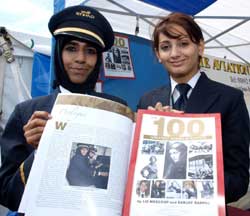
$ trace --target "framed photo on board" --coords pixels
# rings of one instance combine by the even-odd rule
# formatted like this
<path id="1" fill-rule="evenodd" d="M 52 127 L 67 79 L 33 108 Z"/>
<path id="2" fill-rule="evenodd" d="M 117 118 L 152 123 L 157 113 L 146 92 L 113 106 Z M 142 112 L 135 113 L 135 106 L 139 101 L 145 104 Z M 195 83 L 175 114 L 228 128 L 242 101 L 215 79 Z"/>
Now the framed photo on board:
<path id="1" fill-rule="evenodd" d="M 103 59 L 104 75 L 105 77 L 114 78 L 123 78 L 134 79 L 135 77 L 132 63 L 131 58 L 129 45 L 129 41 L 128 37 L 120 35 L 115 35 L 115 39 L 114 46 L 108 51 L 103 53 Z"/>

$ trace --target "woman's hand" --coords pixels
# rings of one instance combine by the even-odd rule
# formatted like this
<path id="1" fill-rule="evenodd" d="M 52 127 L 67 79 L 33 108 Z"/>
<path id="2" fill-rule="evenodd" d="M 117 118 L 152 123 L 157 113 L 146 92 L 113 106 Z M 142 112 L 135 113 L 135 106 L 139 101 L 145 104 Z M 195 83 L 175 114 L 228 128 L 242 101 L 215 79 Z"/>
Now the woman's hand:
<path id="1" fill-rule="evenodd" d="M 26 142 L 31 145 L 35 148 L 37 148 L 42 134 L 44 130 L 44 128 L 47 122 L 47 120 L 52 118 L 52 117 L 48 112 L 42 111 L 35 111 L 27 123 L 23 128 L 24 132 L 24 135 L 26 139 Z"/>
<path id="2" fill-rule="evenodd" d="M 163 106 L 162 103 L 158 102 L 157 102 L 155 106 L 156 107 L 149 106 L 148 109 L 149 110 L 161 111 L 166 112 L 183 113 L 185 112 L 183 111 L 173 109 L 169 106 Z"/>

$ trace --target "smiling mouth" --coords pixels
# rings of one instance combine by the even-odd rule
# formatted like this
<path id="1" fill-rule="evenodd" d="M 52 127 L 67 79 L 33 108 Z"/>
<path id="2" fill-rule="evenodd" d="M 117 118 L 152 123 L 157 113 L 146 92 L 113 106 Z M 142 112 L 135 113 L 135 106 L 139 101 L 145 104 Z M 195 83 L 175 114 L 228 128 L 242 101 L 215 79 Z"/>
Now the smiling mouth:
<path id="1" fill-rule="evenodd" d="M 180 60 L 182 61 L 171 62 L 171 65 L 176 66 L 180 66 L 184 64 L 184 60 Z"/>
<path id="2" fill-rule="evenodd" d="M 79 74 L 84 73 L 85 73 L 89 70 L 86 68 L 71 68 L 71 71 L 74 73 L 81 73 Z"/>

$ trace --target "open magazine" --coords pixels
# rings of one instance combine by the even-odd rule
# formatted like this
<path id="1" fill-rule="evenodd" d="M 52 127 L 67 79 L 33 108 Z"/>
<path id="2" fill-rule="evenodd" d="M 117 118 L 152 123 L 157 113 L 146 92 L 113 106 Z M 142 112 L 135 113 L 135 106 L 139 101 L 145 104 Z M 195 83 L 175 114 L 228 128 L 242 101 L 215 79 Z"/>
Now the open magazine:
<path id="1" fill-rule="evenodd" d="M 53 117 L 47 123 L 38 148 L 35 157 L 19 210 L 27 216 L 42 216 L 47 215 L 74 216 L 83 215 L 94 216 L 98 215 L 107 216 L 118 216 L 159 215 L 200 216 L 200 211 L 205 216 L 225 216 L 224 201 L 224 191 L 222 153 L 220 126 L 220 119 L 218 114 L 178 114 L 144 110 L 138 112 L 136 127 L 134 134 L 133 114 L 129 108 L 113 101 L 86 95 L 70 94 L 59 94 L 51 113 Z M 182 155 L 178 154 L 178 149 L 182 149 Z"/>
<path id="2" fill-rule="evenodd" d="M 21 203 L 18 211 L 28 216 L 52 216 L 57 215 L 64 216 L 101 215 L 116 216 L 121 213 L 126 182 L 128 165 L 133 128 L 132 113 L 129 108 L 121 104 L 105 99 L 87 95 L 73 94 L 59 94 L 53 107 L 52 112 L 52 118 L 47 123 L 39 144 Z"/>

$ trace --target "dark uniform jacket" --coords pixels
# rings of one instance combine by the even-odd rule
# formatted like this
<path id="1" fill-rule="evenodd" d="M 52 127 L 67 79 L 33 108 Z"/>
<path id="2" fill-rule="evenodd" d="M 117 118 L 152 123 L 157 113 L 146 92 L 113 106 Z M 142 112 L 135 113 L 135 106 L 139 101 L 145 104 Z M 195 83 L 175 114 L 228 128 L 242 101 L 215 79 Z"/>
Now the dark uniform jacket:
<path id="1" fill-rule="evenodd" d="M 226 203 L 235 201 L 245 194 L 248 188 L 249 176 L 249 150 L 250 134 L 249 117 L 242 91 L 214 81 L 209 79 L 203 72 L 201 75 L 196 85 L 191 94 L 186 107 L 185 113 L 220 113 L 221 115 L 224 164 L 225 187 Z M 147 109 L 148 106 L 155 106 L 156 102 L 161 102 L 164 106 L 169 105 L 170 101 L 171 88 L 168 86 L 163 86 L 144 95 L 140 100 L 137 109 Z"/>
<path id="2" fill-rule="evenodd" d="M 68 182 L 71 186 L 89 186 L 94 185 L 94 181 L 93 172 L 92 168 L 91 168 L 89 160 L 88 155 L 83 156 L 80 151 L 80 149 L 78 149 L 75 155 L 71 158 L 69 166 L 66 173 L 66 177 Z"/>
<path id="3" fill-rule="evenodd" d="M 46 111 L 50 113 L 51 111 L 57 95 L 59 91 L 57 90 L 52 94 L 32 99 L 21 103 L 16 106 L 8 121 L 4 131 L 0 140 L 1 151 L 2 161 L 2 165 L 0 168 L 0 203 L 5 206 L 11 210 L 15 211 L 18 209 L 24 189 L 24 187 L 28 177 L 34 157 L 34 149 L 31 145 L 27 144 L 24 135 L 23 126 L 27 123 L 31 116 L 35 111 Z M 108 99 L 127 105 L 125 101 L 117 97 L 102 93 L 93 92 L 89 94 L 92 95 Z"/>

